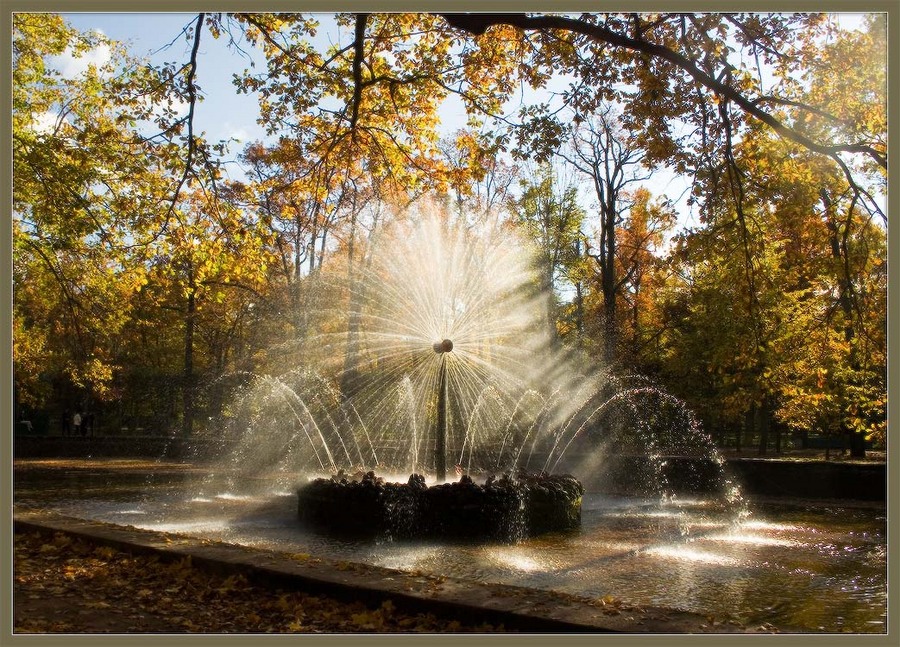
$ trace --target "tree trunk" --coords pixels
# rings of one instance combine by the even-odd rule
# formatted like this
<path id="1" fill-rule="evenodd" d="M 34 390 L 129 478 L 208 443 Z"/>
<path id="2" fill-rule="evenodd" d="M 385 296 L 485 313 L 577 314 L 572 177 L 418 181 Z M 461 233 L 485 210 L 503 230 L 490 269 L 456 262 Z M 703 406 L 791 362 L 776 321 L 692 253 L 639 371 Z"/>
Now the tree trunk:
<path id="1" fill-rule="evenodd" d="M 575 298 L 574 302 L 575 308 L 574 321 L 577 337 L 580 344 L 584 336 L 584 298 L 582 280 L 574 281 L 575 293 Z M 580 259 L 582 255 L 582 249 L 580 237 L 575 243 L 575 248 L 576 256 Z"/>
<path id="2" fill-rule="evenodd" d="M 579 340 L 583 339 L 585 333 L 584 324 L 584 292 L 581 280 L 575 283 L 575 289 L 576 293 L 575 298 L 575 310 L 574 321 L 577 334 Z"/>
<path id="3" fill-rule="evenodd" d="M 759 423 L 760 428 L 759 433 L 760 437 L 759 444 L 763 449 L 762 453 L 765 454 L 769 446 L 769 433 L 772 429 L 772 406 L 767 397 L 763 401 L 762 405 L 759 409 L 760 418 Z"/>
<path id="4" fill-rule="evenodd" d="M 183 399 L 182 424 L 182 435 L 186 437 L 192 435 L 194 414 L 194 383 L 195 379 L 193 361 L 193 341 L 195 324 L 196 302 L 195 292 L 193 288 L 189 293 L 186 309 L 184 343 Z"/>
<path id="5" fill-rule="evenodd" d="M 865 440 L 864 434 L 850 430 L 850 456 L 856 458 L 864 458 L 866 455 Z"/>
<path id="6" fill-rule="evenodd" d="M 615 222 L 616 218 L 615 205 L 610 203 L 604 210 L 603 217 L 604 221 L 602 239 L 603 248 L 601 281 L 604 303 L 604 352 L 606 364 L 610 365 L 614 362 L 617 343 L 616 314 L 616 280 L 615 263 L 616 241 Z"/>
<path id="7" fill-rule="evenodd" d="M 292 321 L 294 325 L 296 337 L 300 337 L 300 331 L 305 329 L 304 310 L 302 307 L 302 294 L 301 290 L 302 280 L 302 265 L 304 261 L 304 251 L 305 247 L 300 235 L 301 227 L 301 219 L 296 206 L 294 206 L 296 214 L 295 225 L 297 229 L 293 243 L 294 249 L 294 264 L 293 273 L 290 285 L 290 294 L 292 302 Z"/>
<path id="8" fill-rule="evenodd" d="M 845 224 L 844 233 L 840 232 L 838 224 L 833 216 L 832 203 L 827 192 L 824 188 L 819 193 L 825 208 L 826 226 L 828 231 L 832 257 L 838 269 L 836 271 L 839 289 L 838 302 L 845 319 L 844 326 L 844 338 L 850 348 L 848 361 L 854 375 L 861 369 L 855 348 L 854 310 L 855 296 L 854 286 L 848 265 L 848 254 L 846 244 L 846 238 L 849 231 L 849 221 Z M 841 425 L 842 439 L 842 454 L 844 453 L 846 444 L 849 439 L 851 456 L 861 458 L 865 457 L 865 442 L 863 437 L 854 430 L 849 429 L 842 421 Z"/>
<path id="9" fill-rule="evenodd" d="M 764 398 L 762 403 L 757 410 L 757 423 L 760 434 L 760 438 L 758 452 L 759 456 L 767 454 L 770 427 L 771 425 L 771 415 L 770 415 L 768 399 Z"/>
<path id="10" fill-rule="evenodd" d="M 746 436 L 748 444 L 752 442 L 756 430 L 757 408 L 755 404 L 752 404 L 745 414 L 744 427 L 746 432 Z"/>
<path id="11" fill-rule="evenodd" d="M 557 307 L 556 296 L 553 287 L 553 270 L 552 267 L 543 280 L 547 303 L 547 321 L 550 344 L 555 346 L 559 344 L 560 340 L 557 325 Z"/>
<path id="12" fill-rule="evenodd" d="M 225 383 L 223 379 L 227 362 L 227 350 L 220 348 L 216 355 L 216 363 L 215 380 L 210 389 L 209 415 L 219 417 L 222 412 L 225 396 L 224 392 L 225 388 Z"/>

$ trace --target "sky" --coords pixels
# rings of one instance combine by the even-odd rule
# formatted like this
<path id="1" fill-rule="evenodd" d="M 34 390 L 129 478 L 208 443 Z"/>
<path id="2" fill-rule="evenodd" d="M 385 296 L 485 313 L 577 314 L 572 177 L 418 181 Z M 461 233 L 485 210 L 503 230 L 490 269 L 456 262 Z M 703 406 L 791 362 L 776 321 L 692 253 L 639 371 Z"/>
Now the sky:
<path id="1" fill-rule="evenodd" d="M 226 38 L 215 39 L 208 31 L 201 32 L 201 45 L 198 58 L 197 82 L 205 99 L 195 107 L 195 129 L 206 132 L 208 141 L 236 138 L 243 144 L 265 137 L 264 129 L 256 123 L 259 113 L 258 101 L 254 95 L 238 94 L 232 82 L 233 74 L 249 66 L 249 62 L 239 53 L 229 50 Z M 170 62 L 188 62 L 191 44 L 181 32 L 196 19 L 197 13 L 172 14 L 168 13 L 76 13 L 63 15 L 70 25 L 82 31 L 99 30 L 109 38 L 127 43 L 132 56 L 147 56 L 153 63 Z M 75 59 L 71 64 L 86 66 L 87 62 Z M 256 61 L 256 65 L 264 65 L 260 55 Z"/>
<path id="2" fill-rule="evenodd" d="M 201 37 L 196 80 L 205 99 L 195 107 L 195 131 L 204 132 L 208 142 L 235 139 L 239 141 L 228 146 L 233 159 L 250 141 L 266 140 L 266 132 L 257 122 L 259 111 L 256 95 L 238 94 L 232 82 L 233 74 L 244 70 L 250 63 L 245 56 L 229 48 L 227 37 L 214 38 L 207 30 L 203 30 Z M 132 56 L 146 56 L 154 63 L 189 61 L 191 44 L 182 32 L 196 20 L 197 13 L 63 13 L 64 18 L 71 26 L 81 31 L 98 30 L 111 39 L 124 42 Z M 655 174 L 653 194 L 666 193 L 673 201 L 680 196 L 684 199 L 687 187 L 684 181 L 662 171 Z M 460 102 L 454 97 L 442 112 L 442 127 L 446 133 L 466 126 L 466 116 Z M 109 51 L 95 51 L 92 56 L 75 59 L 63 56 L 55 62 L 63 72 L 74 73 L 86 68 L 89 61 L 98 62 L 109 58 Z M 328 14 L 322 14 L 320 20 L 323 24 L 318 36 L 326 46 L 337 35 L 327 27 Z M 242 44 L 249 54 L 253 54 L 257 69 L 265 69 L 264 57 L 246 44 Z M 243 179 L 243 174 L 236 164 L 225 164 L 226 173 L 233 179 Z M 586 199 L 590 200 L 590 185 L 585 183 Z"/>
<path id="3" fill-rule="evenodd" d="M 229 49 L 227 36 L 214 39 L 208 30 L 203 30 L 201 39 L 196 80 L 204 98 L 195 108 L 195 131 L 205 133 L 207 141 L 239 140 L 228 147 L 233 159 L 248 142 L 266 139 L 265 131 L 257 122 L 259 111 L 256 95 L 238 94 L 231 79 L 250 65 L 247 55 Z M 133 56 L 147 56 L 152 63 L 172 62 L 186 63 L 189 59 L 191 44 L 182 32 L 196 20 L 197 13 L 140 13 L 63 13 L 64 17 L 70 25 L 82 31 L 98 30 L 111 39 L 124 42 Z M 649 187 L 654 196 L 664 194 L 677 205 L 682 225 L 696 224 L 685 203 L 688 186 L 687 181 L 663 170 L 655 172 Z M 62 71 L 72 73 L 85 68 L 90 61 L 100 62 L 109 57 L 109 50 L 96 50 L 88 56 L 77 59 L 62 57 L 55 62 Z M 465 125 L 466 118 L 458 102 L 449 102 L 442 115 L 444 131 L 451 132 Z M 841 15 L 841 24 L 850 30 L 859 27 L 863 14 L 846 13 Z M 335 33 L 327 27 L 329 14 L 321 14 L 322 28 L 318 37 L 326 46 Z M 262 54 L 243 42 L 242 46 L 253 59 L 257 69 L 265 69 Z M 244 175 L 236 165 L 226 165 L 226 172 L 234 179 L 241 179 Z"/>
<path id="4" fill-rule="evenodd" d="M 253 94 L 239 94 L 233 82 L 233 75 L 244 71 L 253 62 L 258 70 L 265 70 L 265 60 L 260 51 L 245 42 L 240 43 L 244 54 L 229 48 L 227 34 L 216 39 L 205 29 L 201 34 L 196 80 L 204 99 L 195 106 L 195 132 L 204 132 L 207 140 L 212 143 L 222 140 L 238 140 L 229 145 L 232 159 L 251 141 L 268 140 L 265 131 L 257 122 L 259 115 L 258 98 Z M 81 31 L 98 30 L 109 38 L 126 43 L 131 56 L 146 56 L 153 63 L 173 62 L 186 63 L 190 58 L 191 44 L 183 33 L 186 27 L 192 27 L 198 15 L 194 13 L 62 13 L 65 20 L 73 27 Z M 466 116 L 459 100 L 448 101 L 442 116 L 443 127 L 449 133 L 465 126 Z M 330 18 L 333 14 L 320 14 L 321 27 L 313 42 L 320 41 L 323 49 L 337 39 L 337 27 Z M 55 62 L 62 71 L 73 73 L 86 68 L 92 57 L 77 59 L 63 57 Z M 232 179 L 242 179 L 243 175 L 235 164 L 226 165 L 226 171 Z M 93 62 L 109 59 L 109 50 L 93 52 Z"/>

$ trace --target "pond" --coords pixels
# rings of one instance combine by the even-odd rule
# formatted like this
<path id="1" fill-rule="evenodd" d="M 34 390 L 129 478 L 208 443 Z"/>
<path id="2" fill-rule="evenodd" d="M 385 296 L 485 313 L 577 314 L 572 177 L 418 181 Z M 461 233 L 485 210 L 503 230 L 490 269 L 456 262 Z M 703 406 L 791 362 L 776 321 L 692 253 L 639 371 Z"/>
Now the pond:
<path id="1" fill-rule="evenodd" d="M 335 540 L 300 526 L 295 492 L 269 492 L 264 486 L 235 488 L 234 483 L 182 465 L 70 463 L 60 464 L 35 463 L 14 472 L 15 505 L 25 508 L 38 507 L 70 516 L 152 530 L 189 534 L 243 545 L 365 563 L 390 568 L 559 591 L 594 598 L 610 595 L 628 604 L 676 608 L 754 626 L 766 623 L 797 632 L 886 633 L 887 593 L 887 515 L 884 505 L 775 499 L 750 501 L 738 514 L 702 497 L 659 500 L 588 492 L 583 500 L 581 529 L 529 538 L 516 544 L 365 541 Z"/>

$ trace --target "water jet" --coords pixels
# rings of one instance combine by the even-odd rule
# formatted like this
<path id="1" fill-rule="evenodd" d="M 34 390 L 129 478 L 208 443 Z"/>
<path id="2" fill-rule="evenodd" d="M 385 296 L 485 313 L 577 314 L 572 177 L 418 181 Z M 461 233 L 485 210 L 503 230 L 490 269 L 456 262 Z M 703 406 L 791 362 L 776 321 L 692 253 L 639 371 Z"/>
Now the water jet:
<path id="1" fill-rule="evenodd" d="M 299 515 L 310 524 L 327 529 L 355 523 L 324 520 L 325 515 L 378 519 L 394 514 L 402 500 L 427 535 L 429 525 L 416 516 L 425 503 L 405 492 L 412 475 L 422 475 L 432 490 L 467 475 L 480 483 L 461 483 L 455 491 L 462 497 L 499 497 L 498 483 L 506 473 L 518 481 L 516 488 L 505 488 L 506 507 L 528 508 L 526 501 L 542 492 L 541 475 L 593 475 L 609 449 L 639 451 L 651 457 L 643 481 L 648 492 L 667 493 L 663 454 L 675 445 L 678 452 L 708 452 L 711 445 L 687 410 L 651 385 L 631 383 L 575 359 L 549 337 L 547 300 L 529 246 L 497 215 L 473 221 L 438 208 L 421 207 L 386 224 L 368 252 L 365 271 L 356 271 L 348 284 L 343 264 L 332 277 L 323 267 L 321 281 L 332 281 L 334 295 L 347 294 L 347 312 L 331 306 L 327 312 L 345 314 L 346 325 L 328 321 L 330 333 L 314 336 L 308 344 L 298 343 L 298 361 L 283 373 L 252 376 L 230 406 L 224 437 L 233 443 L 223 455 L 221 469 L 244 475 L 271 474 L 279 489 L 297 493 L 301 501 L 317 510 Z M 560 514 L 544 509 L 545 525 L 523 520 L 508 536 L 573 528 L 581 498 L 578 492 L 560 502 Z M 470 502 L 445 516 L 479 515 L 476 504 Z M 339 503 L 358 489 L 366 491 L 346 506 Z M 724 474 L 721 460 L 713 463 L 714 479 Z M 359 474 L 352 484 L 334 476 Z M 317 484 L 300 487 L 297 474 Z M 374 487 L 378 478 L 397 486 Z M 352 374 L 352 391 L 341 387 Z M 396 538 L 405 534 L 395 528 L 389 533 Z M 378 475 L 365 484 L 361 475 Z M 333 491 L 335 500 L 329 505 L 327 491 Z M 373 509 L 362 512 L 362 499 Z M 733 489 L 725 477 L 723 491 Z M 530 481 L 518 475 L 535 474 Z M 738 503 L 740 495 L 726 495 Z"/>
<path id="2" fill-rule="evenodd" d="M 427 486 L 424 475 L 412 474 L 406 484 L 386 481 L 372 471 L 349 478 L 342 470 L 330 478 L 318 478 L 298 489 L 298 515 L 302 521 L 316 528 L 345 535 L 400 539 L 445 538 L 472 540 L 490 539 L 515 541 L 527 535 L 577 528 L 581 518 L 582 484 L 570 475 L 530 474 L 522 470 L 515 475 L 489 476 L 483 484 L 476 484 L 468 474 L 462 474 L 458 482 L 447 483 L 448 389 L 446 354 L 453 351 L 453 342 L 445 338 L 431 346 L 440 357 L 436 398 L 435 437 L 435 485 Z"/>

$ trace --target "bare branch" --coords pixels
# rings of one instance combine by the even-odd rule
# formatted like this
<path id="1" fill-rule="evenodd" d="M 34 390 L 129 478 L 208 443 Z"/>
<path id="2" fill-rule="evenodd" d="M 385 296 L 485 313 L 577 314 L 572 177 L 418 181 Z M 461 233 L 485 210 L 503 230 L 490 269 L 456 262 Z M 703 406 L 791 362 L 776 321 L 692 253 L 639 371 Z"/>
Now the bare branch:
<path id="1" fill-rule="evenodd" d="M 194 81 L 197 68 L 197 57 L 199 49 L 201 27 L 205 17 L 205 13 L 200 13 L 197 18 L 194 31 L 194 39 L 187 71 L 186 85 L 189 101 L 189 109 L 186 121 L 188 133 L 187 137 L 188 145 L 183 173 L 177 185 L 168 210 L 168 215 L 172 215 L 183 187 L 191 173 L 195 151 L 195 143 L 193 131 L 194 114 L 197 96 Z"/>

